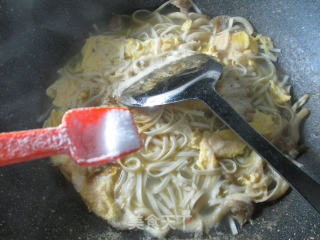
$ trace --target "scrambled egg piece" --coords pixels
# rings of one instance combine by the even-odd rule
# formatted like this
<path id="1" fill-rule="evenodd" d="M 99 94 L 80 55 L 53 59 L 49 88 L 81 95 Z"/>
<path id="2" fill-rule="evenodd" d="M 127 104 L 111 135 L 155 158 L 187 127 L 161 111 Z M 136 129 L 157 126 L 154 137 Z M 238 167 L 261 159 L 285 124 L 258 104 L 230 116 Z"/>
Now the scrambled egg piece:
<path id="1" fill-rule="evenodd" d="M 200 143 L 200 151 L 199 158 L 196 164 L 202 169 L 206 169 L 209 167 L 214 168 L 218 167 L 218 163 L 217 158 L 232 158 L 243 153 L 246 147 L 246 144 L 240 140 L 240 139 L 230 128 L 225 130 L 220 130 L 213 133 L 206 132 L 204 133 Z"/>
<path id="2" fill-rule="evenodd" d="M 235 33 L 224 32 L 215 36 L 212 41 L 209 41 L 208 46 L 203 48 L 202 52 L 206 54 L 216 56 L 222 63 L 226 65 L 231 64 L 234 62 L 239 63 L 245 66 L 255 66 L 255 61 L 253 58 L 258 52 L 258 47 L 257 40 L 250 35 L 244 31 L 234 32 Z"/>
<path id="3" fill-rule="evenodd" d="M 57 106 L 58 107 L 73 107 L 75 103 L 76 100 L 78 104 L 79 103 L 84 102 L 89 96 L 89 90 L 87 89 L 80 91 L 79 90 L 80 87 L 78 82 L 76 80 L 64 77 L 62 77 L 51 85 L 47 90 L 47 95 L 55 100 L 53 100 L 53 105 Z"/>
<path id="4" fill-rule="evenodd" d="M 200 149 L 199 158 L 196 163 L 197 166 L 201 169 L 211 169 L 219 167 L 219 164 L 216 158 L 214 153 L 210 147 L 207 141 L 205 139 L 204 141 L 202 140 L 200 144 Z"/>
<path id="5" fill-rule="evenodd" d="M 251 122 L 250 121 L 251 126 L 255 128 L 258 132 L 268 138 L 270 137 L 272 133 L 276 131 L 277 127 L 276 123 L 273 120 L 271 116 L 262 112 L 258 111 L 256 111 Z"/>
<path id="6" fill-rule="evenodd" d="M 85 44 L 81 51 L 82 57 L 81 67 L 84 72 L 100 72 L 111 64 L 112 65 L 118 64 L 120 61 L 120 52 L 121 44 L 123 44 L 124 38 L 116 38 L 108 36 L 95 36 L 87 39 Z"/>
<path id="7" fill-rule="evenodd" d="M 118 174 L 118 169 L 115 167 L 108 167 L 102 172 L 94 177 L 93 181 L 86 184 L 84 188 L 80 193 L 83 198 L 87 204 L 90 210 L 94 211 L 98 215 L 103 218 L 108 220 L 116 218 L 119 214 L 118 215 L 119 208 L 114 200 L 113 191 L 116 181 Z"/>
<path id="8" fill-rule="evenodd" d="M 117 167 L 110 165 L 105 166 L 101 166 L 100 169 L 96 167 L 91 169 L 91 168 L 81 166 L 70 160 L 69 155 L 59 155 L 52 157 L 52 159 L 54 164 L 59 167 L 64 176 L 71 182 L 77 191 L 85 202 L 89 209 L 99 216 L 107 220 L 113 219 L 119 216 L 119 208 L 114 200 L 113 190 L 118 176 L 119 170 Z"/>
<path id="9" fill-rule="evenodd" d="M 246 145 L 233 131 L 229 129 L 224 129 L 226 130 L 219 130 L 212 134 L 207 133 L 203 136 L 208 138 L 208 141 L 213 150 L 214 151 L 217 158 L 231 158 L 243 153 L 246 147 Z"/>
<path id="10" fill-rule="evenodd" d="M 165 52 L 173 49 L 177 47 L 181 44 L 181 39 L 177 36 L 173 36 L 175 37 L 164 37 L 157 39 L 151 39 L 143 41 L 136 39 L 126 39 L 125 44 L 125 58 L 128 59 L 136 59 L 142 56 L 143 55 L 149 54 L 155 52 L 155 51 L 157 47 L 160 52 Z"/>
<path id="11" fill-rule="evenodd" d="M 199 150 L 200 148 L 200 144 L 202 137 L 202 133 L 198 130 L 200 129 L 195 129 L 197 130 L 192 130 L 192 136 L 190 142 L 189 140 L 188 146 L 192 148 L 197 149 Z"/>
<path id="12" fill-rule="evenodd" d="M 270 82 L 270 86 L 269 91 L 270 89 L 271 94 L 273 97 L 277 102 L 277 103 L 282 104 L 288 102 L 291 98 L 291 96 L 282 88 L 274 81 L 272 79 Z"/>
<path id="13" fill-rule="evenodd" d="M 72 106 L 74 101 L 74 96 L 78 94 L 77 93 L 79 89 L 76 80 L 64 77 L 61 77 L 61 78 L 52 84 L 47 90 L 47 95 L 55 100 L 53 100 L 53 105 L 57 106 L 58 107 L 70 107 Z"/>
<path id="14" fill-rule="evenodd" d="M 192 24 L 192 20 L 190 19 L 187 20 L 182 24 L 181 29 L 182 31 L 187 32 L 191 29 Z"/>

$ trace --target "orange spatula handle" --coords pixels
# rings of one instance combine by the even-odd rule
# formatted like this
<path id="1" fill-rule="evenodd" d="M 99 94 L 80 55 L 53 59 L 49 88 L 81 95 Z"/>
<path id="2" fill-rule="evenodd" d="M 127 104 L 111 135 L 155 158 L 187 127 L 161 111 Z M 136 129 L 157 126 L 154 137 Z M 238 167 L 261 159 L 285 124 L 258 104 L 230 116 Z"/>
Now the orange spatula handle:
<path id="1" fill-rule="evenodd" d="M 3 133 L 0 134 L 0 166 L 5 165 L 32 160 L 35 159 L 68 152 L 68 138 L 67 133 L 65 127 L 60 126 L 56 128 L 50 128 L 38 129 L 22 131 Z"/>

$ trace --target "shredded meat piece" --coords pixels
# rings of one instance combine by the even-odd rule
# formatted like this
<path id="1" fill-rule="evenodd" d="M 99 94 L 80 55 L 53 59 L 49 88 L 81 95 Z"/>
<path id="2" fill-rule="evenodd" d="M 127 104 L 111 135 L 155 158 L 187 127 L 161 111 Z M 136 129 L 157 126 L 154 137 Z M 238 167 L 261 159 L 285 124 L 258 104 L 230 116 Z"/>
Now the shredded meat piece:
<path id="1" fill-rule="evenodd" d="M 227 200 L 225 204 L 229 207 L 230 207 L 230 211 L 236 218 L 238 222 L 242 225 L 250 218 L 253 213 L 254 208 L 253 204 L 249 204 L 241 201 L 233 200 Z"/>
<path id="2" fill-rule="evenodd" d="M 229 198 L 225 200 L 224 205 L 225 207 L 230 209 L 230 211 L 236 218 L 238 222 L 242 225 L 252 216 L 254 208 L 254 206 L 251 201 L 249 201 L 247 197 L 242 194 L 234 194 L 227 197 Z"/>
<path id="3" fill-rule="evenodd" d="M 283 129 L 283 133 L 278 136 L 278 138 L 275 138 L 272 142 L 283 152 L 289 154 L 292 150 L 296 149 L 300 136 L 300 126 L 302 121 L 306 118 L 309 113 L 308 109 L 302 108 L 297 114 L 294 119 L 285 126 L 285 129 Z M 297 154 L 293 152 L 293 156 L 290 157 L 293 157 Z"/>

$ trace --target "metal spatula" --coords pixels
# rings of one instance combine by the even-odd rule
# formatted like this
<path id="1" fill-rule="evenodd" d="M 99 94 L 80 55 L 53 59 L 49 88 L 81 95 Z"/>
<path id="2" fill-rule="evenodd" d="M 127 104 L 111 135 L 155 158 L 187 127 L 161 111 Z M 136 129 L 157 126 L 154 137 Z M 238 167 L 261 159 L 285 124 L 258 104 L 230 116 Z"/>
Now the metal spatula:
<path id="1" fill-rule="evenodd" d="M 120 97 L 119 102 L 128 106 L 139 107 L 151 107 L 161 105 L 192 99 L 199 100 L 203 102 L 229 127 L 237 134 L 254 150 L 272 166 L 281 176 L 285 178 L 292 188 L 296 190 L 320 213 L 320 185 L 287 158 L 275 147 L 245 121 L 215 90 L 215 85 L 220 77 L 221 73 L 223 69 L 222 65 L 207 56 L 199 54 L 197 55 L 189 56 L 160 68 L 149 74 L 141 78 L 139 82 L 126 89 Z"/>

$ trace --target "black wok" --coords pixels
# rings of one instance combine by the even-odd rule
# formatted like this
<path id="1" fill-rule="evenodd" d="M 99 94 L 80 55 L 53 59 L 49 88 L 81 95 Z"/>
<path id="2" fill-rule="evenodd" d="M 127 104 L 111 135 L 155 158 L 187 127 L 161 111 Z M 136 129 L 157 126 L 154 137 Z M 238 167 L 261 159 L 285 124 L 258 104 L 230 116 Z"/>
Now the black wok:
<path id="1" fill-rule="evenodd" d="M 113 13 L 130 13 L 134 10 L 144 8 L 153 9 L 163 1 L 138 0 L 134 1 L 82 0 L 1 0 L 0 5 L 0 132 L 41 127 L 41 123 L 36 120 L 50 106 L 44 90 L 57 78 L 56 70 L 62 66 L 70 56 L 77 52 L 89 32 L 93 32 L 92 24 L 101 25 L 109 20 Z M 0 168 L 0 239 L 141 239 L 146 235 L 140 231 L 118 231 L 111 227 L 103 220 L 88 212 L 87 208 L 71 185 L 47 159 Z M 241 0 L 237 1 L 227 0 L 201 0 L 196 2 L 205 13 L 213 16 L 222 14 L 243 16 L 249 19 L 260 33 L 271 36 L 277 47 L 282 49 L 279 60 L 280 67 L 291 76 L 295 99 L 305 93 L 311 94 L 311 99 L 306 106 L 312 111 L 303 128 L 304 142 L 311 148 L 299 159 L 304 165 L 303 169 L 315 179 L 320 181 L 320 36 L 320 1 L 281 0 L 259 1 Z M 320 239 L 320 218 L 318 213 L 311 207 L 295 192 L 292 191 L 275 203 L 258 206 L 254 216 L 255 220 L 252 225 L 247 223 L 236 237 L 229 234 L 223 236 L 211 235 L 219 239 Z M 169 235 L 172 239 L 190 238 L 195 235 L 176 232 Z"/>

